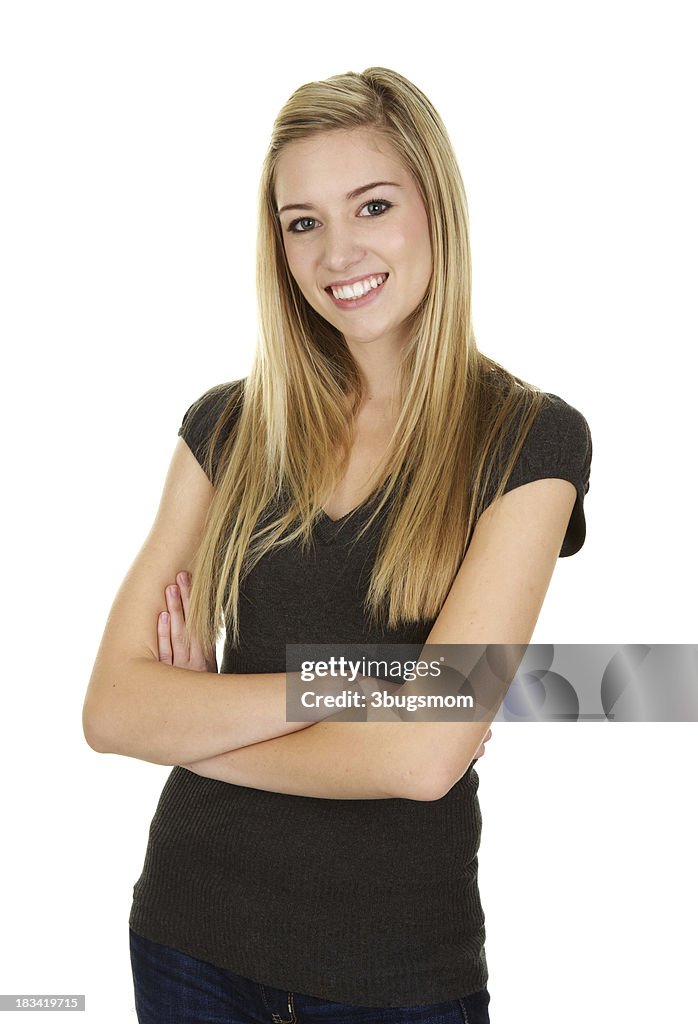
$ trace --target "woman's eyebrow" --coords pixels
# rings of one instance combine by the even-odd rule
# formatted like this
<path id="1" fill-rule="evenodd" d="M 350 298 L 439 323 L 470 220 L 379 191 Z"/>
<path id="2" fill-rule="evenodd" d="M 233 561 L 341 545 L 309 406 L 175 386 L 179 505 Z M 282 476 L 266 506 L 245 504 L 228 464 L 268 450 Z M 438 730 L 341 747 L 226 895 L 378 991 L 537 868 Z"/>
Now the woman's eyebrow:
<path id="1" fill-rule="evenodd" d="M 346 194 L 346 200 L 354 199 L 366 192 L 382 186 L 405 187 L 398 183 L 385 181 L 375 181 L 359 187 Z M 288 204 L 279 209 L 276 213 L 279 215 L 288 210 L 292 209 L 309 210 L 313 209 L 312 204 L 304 203 Z"/>

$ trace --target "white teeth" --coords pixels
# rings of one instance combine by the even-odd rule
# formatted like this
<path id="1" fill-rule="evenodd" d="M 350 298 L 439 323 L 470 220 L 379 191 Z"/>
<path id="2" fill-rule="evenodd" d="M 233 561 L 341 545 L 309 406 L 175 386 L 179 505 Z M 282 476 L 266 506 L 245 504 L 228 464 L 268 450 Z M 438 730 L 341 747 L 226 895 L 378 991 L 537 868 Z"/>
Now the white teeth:
<path id="1" fill-rule="evenodd" d="M 377 277 L 371 277 L 355 283 L 354 285 L 345 285 L 337 288 L 331 287 L 332 292 L 335 298 L 349 300 L 359 298 L 366 294 L 370 290 L 378 288 L 386 279 L 386 275 L 380 275 Z"/>

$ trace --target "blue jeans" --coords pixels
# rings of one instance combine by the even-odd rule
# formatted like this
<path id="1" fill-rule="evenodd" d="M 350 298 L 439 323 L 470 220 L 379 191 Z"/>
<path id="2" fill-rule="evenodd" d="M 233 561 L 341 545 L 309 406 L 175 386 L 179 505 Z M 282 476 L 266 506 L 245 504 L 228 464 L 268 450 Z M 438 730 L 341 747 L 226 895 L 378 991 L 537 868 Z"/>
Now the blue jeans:
<path id="1" fill-rule="evenodd" d="M 137 1013 L 139 1024 L 310 1024 L 352 1024 L 357 1021 L 363 1024 L 489 1024 L 488 1006 L 490 997 L 487 989 L 456 999 L 428 1005 L 392 1008 L 375 1008 L 346 1005 L 298 993 L 281 990 L 249 980 L 232 972 L 191 957 L 177 950 L 142 937 L 129 928 L 131 960 Z"/>

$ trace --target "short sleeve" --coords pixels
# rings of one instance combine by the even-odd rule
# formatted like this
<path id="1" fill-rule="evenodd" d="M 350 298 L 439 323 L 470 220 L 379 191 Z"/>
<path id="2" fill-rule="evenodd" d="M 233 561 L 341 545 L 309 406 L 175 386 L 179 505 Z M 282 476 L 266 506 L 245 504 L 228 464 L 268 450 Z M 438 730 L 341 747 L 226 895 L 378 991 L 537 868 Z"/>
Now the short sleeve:
<path id="1" fill-rule="evenodd" d="M 185 413 L 178 434 L 186 443 L 204 470 L 207 471 L 206 458 L 214 429 L 228 402 L 235 393 L 241 390 L 242 381 L 233 381 L 215 386 L 207 391 L 193 403 L 189 407 Z M 228 420 L 218 440 L 213 460 L 213 472 L 215 477 L 222 447 L 237 417 L 238 412 Z"/>
<path id="2" fill-rule="evenodd" d="M 511 476 L 505 488 L 505 493 L 528 482 L 544 478 L 560 478 L 570 481 L 575 487 L 577 494 L 559 557 L 571 556 L 579 551 L 585 542 L 586 526 L 584 498 L 589 489 L 592 452 L 592 442 L 590 428 L 584 416 L 560 397 L 551 393 L 544 393 L 546 399 L 527 435 Z"/>

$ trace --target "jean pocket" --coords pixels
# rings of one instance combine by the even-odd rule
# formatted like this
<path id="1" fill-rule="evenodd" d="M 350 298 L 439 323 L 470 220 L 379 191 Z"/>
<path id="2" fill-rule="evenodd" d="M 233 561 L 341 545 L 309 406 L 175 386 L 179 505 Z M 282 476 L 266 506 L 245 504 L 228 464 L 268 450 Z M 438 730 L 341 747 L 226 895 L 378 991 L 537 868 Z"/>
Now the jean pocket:
<path id="1" fill-rule="evenodd" d="M 489 1008 L 490 994 L 486 988 L 469 995 L 458 999 L 459 1004 L 463 1015 L 463 1020 L 464 1024 L 490 1024 Z"/>

